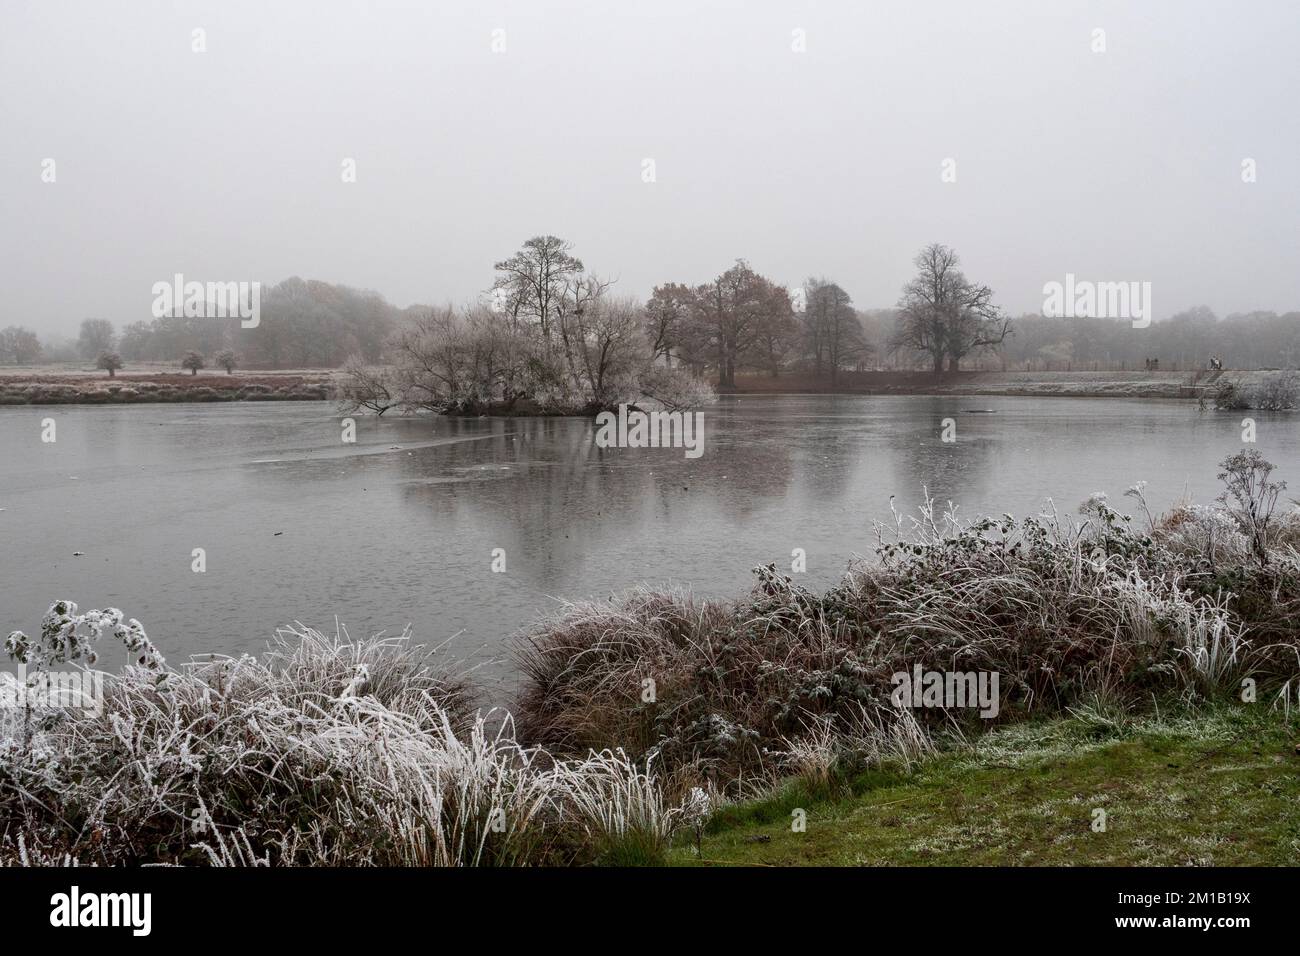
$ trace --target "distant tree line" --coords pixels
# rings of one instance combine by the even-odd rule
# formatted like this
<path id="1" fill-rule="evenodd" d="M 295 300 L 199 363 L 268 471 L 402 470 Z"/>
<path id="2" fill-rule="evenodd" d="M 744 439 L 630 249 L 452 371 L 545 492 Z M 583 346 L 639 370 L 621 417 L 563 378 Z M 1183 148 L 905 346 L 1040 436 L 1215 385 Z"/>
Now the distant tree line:
<path id="1" fill-rule="evenodd" d="M 486 301 L 465 309 L 429 309 L 405 323 L 390 344 L 382 364 L 359 358 L 348 364 L 347 405 L 375 410 L 501 411 L 525 400 L 532 410 L 587 413 L 646 398 L 677 407 L 702 400 L 709 381 L 721 389 L 733 388 L 744 369 L 773 377 L 796 369 L 828 377 L 833 386 L 844 369 L 866 369 L 880 352 L 924 357 L 937 370 L 957 370 L 962 359 L 998 347 L 1010 332 L 1009 322 L 992 303 L 992 291 L 964 278 L 955 253 L 938 244 L 926 248 L 916 259 L 918 275 L 905 289 L 900 307 L 887 327 L 874 314 L 865 322 L 845 288 L 825 277 L 811 277 L 792 290 L 761 274 L 742 259 L 709 281 L 694 283 L 674 281 L 656 286 L 646 304 L 614 295 L 609 282 L 588 271 L 567 241 L 550 235 L 530 238 L 517 252 L 495 264 L 496 276 Z"/>
<path id="2" fill-rule="evenodd" d="M 1161 368 L 1188 370 L 1206 368 L 1210 358 L 1217 356 L 1228 369 L 1300 368 L 1300 312 L 1279 313 L 1268 311 L 1230 314 L 1220 320 L 1208 307 L 1199 306 L 1138 330 L 1128 320 L 1046 317 L 1029 313 L 1014 320 L 1015 335 L 1004 344 L 993 367 L 1041 369 L 1139 369 L 1146 358 L 1158 358 Z"/>
<path id="3" fill-rule="evenodd" d="M 655 287 L 644 309 L 644 322 L 654 355 L 669 367 L 678 362 L 700 376 L 711 373 L 719 387 L 734 386 L 737 370 L 750 369 L 774 377 L 806 358 L 819 373 L 829 373 L 833 381 L 841 368 L 860 366 L 873 352 L 848 293 L 827 278 L 811 278 L 794 292 L 755 272 L 744 259 L 736 264 L 708 282 L 694 285 L 673 282 Z"/>
<path id="4" fill-rule="evenodd" d="M 262 292 L 260 320 L 256 328 L 242 328 L 237 320 L 196 317 L 165 317 L 133 322 L 118 330 L 109 320 L 96 318 L 82 320 L 76 340 L 40 342 L 34 332 L 15 326 L 0 331 L 0 364 L 27 365 L 40 360 L 61 362 L 96 361 L 102 353 L 118 354 L 125 362 L 180 362 L 192 353 L 223 366 L 218 357 L 227 352 L 237 356 L 243 368 L 340 367 L 353 355 L 377 362 L 405 314 L 378 294 L 323 282 L 293 277 Z"/>
<path id="5" fill-rule="evenodd" d="M 40 360 L 43 356 L 43 347 L 35 332 L 21 327 L 11 326 L 0 330 L 0 364 L 27 365 Z"/>
<path id="6" fill-rule="evenodd" d="M 645 303 L 614 295 L 611 283 L 589 272 L 568 243 L 556 236 L 537 236 L 495 265 L 496 278 L 483 300 L 463 308 L 415 306 L 400 310 L 377 293 L 295 277 L 263 291 L 257 328 L 222 319 L 169 317 L 133 322 L 118 331 L 107 319 L 85 319 L 76 341 L 41 340 L 19 325 L 0 330 L 0 365 L 26 365 L 41 361 L 88 361 L 116 355 L 116 369 L 134 361 L 174 363 L 196 373 L 195 359 L 224 368 L 404 368 L 413 373 L 437 341 L 445 348 L 439 370 L 423 369 L 424 387 L 431 405 L 448 399 L 473 403 L 508 401 L 528 392 L 558 405 L 599 406 L 612 394 L 631 394 L 650 368 L 683 373 L 725 389 L 735 385 L 737 374 L 811 376 L 835 386 L 843 372 L 882 369 L 952 372 L 969 368 L 1050 370 L 1143 368 L 1146 360 L 1159 359 L 1161 369 L 1204 369 L 1215 356 L 1228 368 L 1294 368 L 1300 365 L 1300 313 L 1250 312 L 1220 318 L 1202 306 L 1136 330 L 1128 320 L 1004 315 L 990 288 L 965 277 L 955 251 L 938 243 L 927 246 L 914 259 L 915 272 L 893 308 L 858 310 L 850 293 L 834 279 L 814 275 L 795 287 L 784 286 L 739 260 L 711 280 L 657 284 Z"/>
<path id="7" fill-rule="evenodd" d="M 237 352 L 244 367 L 270 368 L 338 367 L 355 354 L 377 362 L 403 313 L 378 294 L 324 282 L 293 277 L 262 291 L 260 320 L 255 328 L 242 328 L 237 321 L 203 318 L 165 317 L 128 324 L 122 331 L 118 349 L 127 361 L 179 361 L 191 352 L 211 357 L 229 349 Z"/>

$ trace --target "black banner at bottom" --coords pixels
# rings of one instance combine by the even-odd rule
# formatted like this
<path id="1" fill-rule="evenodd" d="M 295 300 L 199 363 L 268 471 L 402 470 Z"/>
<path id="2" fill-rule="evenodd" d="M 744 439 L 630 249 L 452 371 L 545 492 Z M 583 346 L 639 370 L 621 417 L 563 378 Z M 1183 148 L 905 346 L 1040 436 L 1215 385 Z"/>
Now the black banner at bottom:
<path id="1" fill-rule="evenodd" d="M 37 936 L 91 943 L 95 937 L 126 943 L 217 941 L 376 943 L 384 932 L 408 934 L 432 927 L 481 933 L 494 942 L 515 933 L 530 938 L 578 934 L 589 939 L 607 931 L 658 936 L 675 925 L 695 941 L 702 935 L 733 939 L 771 931 L 820 933 L 847 919 L 869 924 L 873 942 L 895 935 L 916 942 L 918 935 L 968 932 L 1046 931 L 1068 939 L 1197 933 L 1216 940 L 1259 929 L 1282 930 L 1293 906 L 1295 871 L 1282 869 L 864 869 L 854 870 L 726 869 L 425 870 L 325 869 L 31 869 L 0 869 L 9 943 Z"/>

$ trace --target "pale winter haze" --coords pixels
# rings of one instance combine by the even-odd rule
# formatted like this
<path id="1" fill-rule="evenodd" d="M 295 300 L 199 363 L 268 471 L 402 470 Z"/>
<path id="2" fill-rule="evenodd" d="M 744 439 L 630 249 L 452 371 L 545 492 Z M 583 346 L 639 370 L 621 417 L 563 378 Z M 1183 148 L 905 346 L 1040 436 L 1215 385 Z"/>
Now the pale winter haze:
<path id="1" fill-rule="evenodd" d="M 590 269 L 617 280 L 617 293 L 644 299 L 665 278 L 702 283 L 744 255 L 758 271 L 788 285 L 813 274 L 834 276 L 861 308 L 895 305 L 917 249 L 936 240 L 960 250 L 965 268 L 997 291 L 998 304 L 1012 315 L 1041 310 L 1044 283 L 1075 276 L 1152 282 L 1156 320 L 1199 304 L 1219 313 L 1295 309 L 1300 298 L 1294 234 L 1300 217 L 1297 10 L 1291 3 L 710 4 L 492 3 L 49 3 L 8 0 L 0 13 L 0 256 L 6 293 L 0 323 L 69 336 L 91 315 L 122 325 L 149 317 L 152 283 L 172 276 L 274 283 L 296 274 L 378 291 L 395 303 L 468 303 L 492 286 L 492 266 L 528 237 L 549 232 L 570 239 Z M 1243 183 L 1242 162 L 1255 161 L 1256 181 Z M 356 182 L 343 182 L 344 161 L 355 160 Z M 41 178 L 53 158 L 55 182 Z"/>

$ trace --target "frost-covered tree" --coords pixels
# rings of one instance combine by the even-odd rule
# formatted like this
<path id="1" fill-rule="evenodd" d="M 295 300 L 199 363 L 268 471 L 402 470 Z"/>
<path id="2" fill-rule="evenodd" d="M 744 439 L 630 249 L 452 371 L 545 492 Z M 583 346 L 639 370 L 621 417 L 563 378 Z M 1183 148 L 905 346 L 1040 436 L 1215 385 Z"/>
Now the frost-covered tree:
<path id="1" fill-rule="evenodd" d="M 115 371 L 123 368 L 123 361 L 121 356 L 117 352 L 111 351 L 101 351 L 96 358 L 96 368 L 103 370 L 107 370 L 110 378 L 115 377 Z"/>

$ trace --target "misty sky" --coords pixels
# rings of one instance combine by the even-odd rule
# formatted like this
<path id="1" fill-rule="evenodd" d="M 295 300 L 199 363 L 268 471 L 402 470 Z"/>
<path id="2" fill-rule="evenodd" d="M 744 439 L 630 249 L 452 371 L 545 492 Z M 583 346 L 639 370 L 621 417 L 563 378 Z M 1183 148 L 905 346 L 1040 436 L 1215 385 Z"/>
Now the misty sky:
<path id="1" fill-rule="evenodd" d="M 188 279 L 274 283 L 294 274 L 378 290 L 396 304 L 466 302 L 491 285 L 493 263 L 539 232 L 568 237 L 589 269 L 618 280 L 617 291 L 643 298 L 660 281 L 704 282 L 743 256 L 760 272 L 792 286 L 811 273 L 837 279 L 861 308 L 894 305 L 918 247 L 936 239 L 956 247 L 971 278 L 990 284 L 1009 312 L 1040 311 L 1043 284 L 1072 272 L 1084 279 L 1151 281 L 1157 318 L 1202 303 L 1220 312 L 1300 309 L 1300 56 L 1300 6 L 1290 0 L 1263 2 L 1075 2 L 707 3 L 702 0 L 637 2 L 165 2 L 6 0 L 0 6 L 0 322 L 65 334 L 90 315 L 122 323 L 149 318 L 152 284 L 181 271 Z M 356 159 L 357 183 L 342 183 L 343 158 Z M 1242 183 L 1241 161 L 1256 160 L 1258 182 Z M 205 29 L 207 53 L 192 53 L 192 29 Z M 957 182 L 941 182 L 941 162 L 956 159 Z M 1091 52 L 1093 28 L 1105 29 L 1106 53 Z M 806 53 L 791 52 L 794 29 L 806 30 Z M 57 182 L 41 182 L 44 159 L 55 159 Z M 505 30 L 506 52 L 492 53 L 492 30 Z M 655 160 L 656 183 L 641 181 L 644 158 Z"/>

